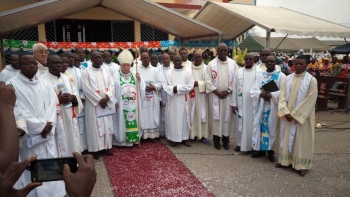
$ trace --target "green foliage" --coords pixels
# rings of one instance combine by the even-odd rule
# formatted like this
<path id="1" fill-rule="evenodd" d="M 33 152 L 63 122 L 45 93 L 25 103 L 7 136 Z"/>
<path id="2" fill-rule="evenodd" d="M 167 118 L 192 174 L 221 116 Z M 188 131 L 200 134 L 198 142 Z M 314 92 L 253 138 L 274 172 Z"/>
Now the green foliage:
<path id="1" fill-rule="evenodd" d="M 239 66 L 243 67 L 244 65 L 244 58 L 245 56 L 248 52 L 247 48 L 242 52 L 240 48 L 234 48 L 232 55 L 232 59 L 234 59 Z"/>

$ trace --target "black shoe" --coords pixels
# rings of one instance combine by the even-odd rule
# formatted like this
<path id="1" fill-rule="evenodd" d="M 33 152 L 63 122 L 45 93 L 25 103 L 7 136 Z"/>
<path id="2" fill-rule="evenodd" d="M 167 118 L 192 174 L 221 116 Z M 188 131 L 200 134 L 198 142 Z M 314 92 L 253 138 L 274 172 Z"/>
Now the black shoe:
<path id="1" fill-rule="evenodd" d="M 241 148 L 240 146 L 236 146 L 234 150 L 234 151 L 239 152 L 240 152 Z"/>
<path id="2" fill-rule="evenodd" d="M 257 151 L 253 152 L 254 153 L 250 156 L 253 158 L 257 158 L 262 157 L 266 155 L 266 152 L 264 151 Z"/>
<path id="3" fill-rule="evenodd" d="M 229 137 L 223 136 L 222 137 L 221 141 L 223 142 L 223 146 L 225 150 L 229 150 L 230 147 L 229 142 Z"/>
<path id="4" fill-rule="evenodd" d="M 213 135 L 213 137 L 214 147 L 218 150 L 222 149 L 221 148 L 220 141 L 220 137 L 216 135 Z"/>
<path id="5" fill-rule="evenodd" d="M 270 162 L 275 162 L 276 160 L 274 155 L 274 151 L 273 150 L 269 150 L 268 152 L 267 150 L 268 156 L 268 158 Z"/>
<path id="6" fill-rule="evenodd" d="M 216 146 L 215 144 L 214 146 L 217 150 L 221 150 L 221 145 Z"/>

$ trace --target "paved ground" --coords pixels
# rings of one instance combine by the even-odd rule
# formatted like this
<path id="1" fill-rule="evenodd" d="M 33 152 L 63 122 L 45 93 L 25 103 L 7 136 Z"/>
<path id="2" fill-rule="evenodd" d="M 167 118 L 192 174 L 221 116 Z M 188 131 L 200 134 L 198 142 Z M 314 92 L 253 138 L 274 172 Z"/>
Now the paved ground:
<path id="1" fill-rule="evenodd" d="M 337 111 L 331 111 L 317 112 L 316 115 L 321 117 L 321 122 L 327 124 L 324 128 L 316 130 L 315 139 L 315 146 L 312 170 L 305 177 L 301 177 L 296 172 L 290 169 L 278 169 L 266 158 L 253 159 L 248 155 L 244 155 L 236 153 L 232 150 L 235 146 L 235 139 L 231 139 L 231 150 L 225 150 L 223 149 L 219 151 L 210 146 L 197 142 L 193 144 L 190 148 L 183 146 L 169 147 L 179 160 L 183 162 L 193 173 L 214 195 L 219 197 L 242 196 L 325 196 L 337 196 L 350 197 L 350 114 L 346 114 L 342 111 Z M 98 180 L 92 196 L 113 196 L 113 194 L 104 164 L 103 160 L 96 161 Z"/>

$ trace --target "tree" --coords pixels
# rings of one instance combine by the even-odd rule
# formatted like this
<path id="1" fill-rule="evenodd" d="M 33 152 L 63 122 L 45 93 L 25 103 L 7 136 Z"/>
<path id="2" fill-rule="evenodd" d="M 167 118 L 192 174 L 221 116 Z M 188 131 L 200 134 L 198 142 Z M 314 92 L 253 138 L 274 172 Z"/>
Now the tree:
<path id="1" fill-rule="evenodd" d="M 256 29 L 254 26 L 253 28 L 251 28 L 248 32 L 249 36 L 260 36 L 260 34 Z"/>

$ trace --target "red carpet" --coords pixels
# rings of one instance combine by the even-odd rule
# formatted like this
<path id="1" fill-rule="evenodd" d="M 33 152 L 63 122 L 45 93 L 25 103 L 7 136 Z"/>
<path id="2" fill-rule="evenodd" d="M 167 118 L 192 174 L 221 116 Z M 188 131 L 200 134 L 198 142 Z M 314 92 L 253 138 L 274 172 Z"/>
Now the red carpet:
<path id="1" fill-rule="evenodd" d="M 145 196 L 149 197 L 158 196 L 179 196 L 183 197 L 188 196 L 209 197 L 213 196 L 189 170 L 175 156 L 161 141 L 156 143 L 142 143 L 140 148 L 138 147 L 117 149 L 116 147 L 112 149 L 114 156 L 104 156 L 105 162 L 115 196 L 121 197 L 130 196 Z"/>

